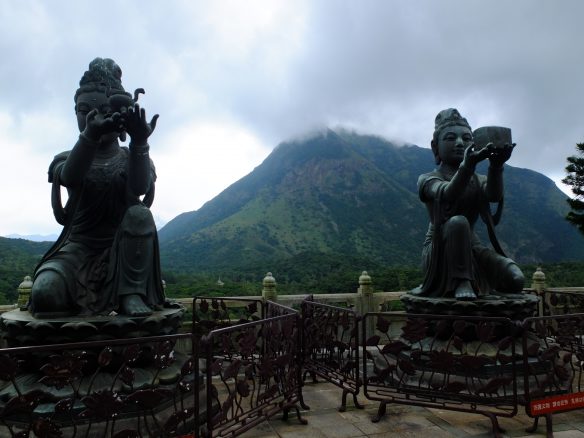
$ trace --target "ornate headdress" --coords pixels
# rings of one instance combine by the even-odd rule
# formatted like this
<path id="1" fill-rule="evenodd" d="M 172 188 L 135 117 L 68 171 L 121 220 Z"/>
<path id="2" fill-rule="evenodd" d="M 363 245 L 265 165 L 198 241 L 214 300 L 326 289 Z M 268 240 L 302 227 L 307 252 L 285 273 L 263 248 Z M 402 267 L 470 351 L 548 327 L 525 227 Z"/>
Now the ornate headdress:
<path id="1" fill-rule="evenodd" d="M 435 128 L 431 144 L 436 160 L 436 164 L 440 164 L 440 160 L 438 154 L 438 141 L 440 133 L 444 128 L 452 126 L 463 126 L 472 131 L 472 130 L 465 117 L 462 117 L 458 110 L 454 108 L 449 108 L 439 112 L 435 119 Z"/>
<path id="2" fill-rule="evenodd" d="M 75 103 L 79 95 L 85 92 L 98 91 L 105 91 L 108 95 L 119 94 L 131 95 L 125 92 L 121 82 L 122 72 L 121 68 L 111 58 L 101 58 L 99 57 L 90 62 L 88 69 L 82 77 L 79 83 L 80 87 L 76 92 L 74 97 Z"/>

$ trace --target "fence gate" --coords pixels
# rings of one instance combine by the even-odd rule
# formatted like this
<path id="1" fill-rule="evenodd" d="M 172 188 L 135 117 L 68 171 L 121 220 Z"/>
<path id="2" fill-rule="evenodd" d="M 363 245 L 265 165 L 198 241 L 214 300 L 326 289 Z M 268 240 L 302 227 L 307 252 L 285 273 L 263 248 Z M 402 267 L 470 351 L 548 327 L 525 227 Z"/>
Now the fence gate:
<path id="1" fill-rule="evenodd" d="M 298 313 L 292 309 L 273 303 L 268 303 L 267 314 L 278 315 L 251 322 L 213 330 L 201 339 L 201 344 L 196 353 L 197 361 L 204 370 L 206 385 L 206 421 L 204 425 L 198 425 L 197 429 L 202 437 L 233 437 L 239 435 L 276 414 L 283 411 L 285 419 L 290 410 L 295 410 L 300 421 L 305 423 L 300 414 L 298 405 L 302 399 L 301 390 L 300 346 L 300 322 Z"/>
<path id="2" fill-rule="evenodd" d="M 359 332 L 360 318 L 354 310 L 337 307 L 306 300 L 302 304 L 302 336 L 303 364 L 304 378 L 310 373 L 313 377 L 318 376 L 334 384 L 343 390 L 340 411 L 345 411 L 347 394 L 351 394 L 356 407 L 362 408 L 357 399 L 362 382 L 360 375 L 359 348 Z"/>

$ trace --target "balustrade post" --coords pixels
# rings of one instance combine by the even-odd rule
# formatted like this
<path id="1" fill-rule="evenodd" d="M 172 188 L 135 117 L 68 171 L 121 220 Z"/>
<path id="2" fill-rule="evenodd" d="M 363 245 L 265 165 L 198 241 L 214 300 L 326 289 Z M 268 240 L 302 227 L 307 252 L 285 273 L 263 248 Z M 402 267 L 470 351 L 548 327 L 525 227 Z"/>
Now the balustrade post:
<path id="1" fill-rule="evenodd" d="M 264 278 L 263 281 L 262 297 L 264 301 L 268 301 L 268 300 L 276 302 L 277 298 L 276 281 L 271 272 L 268 272 Z"/>
<path id="2" fill-rule="evenodd" d="M 20 310 L 26 310 L 28 304 L 32 289 L 33 284 L 32 280 L 30 276 L 25 276 L 23 282 L 21 282 L 17 289 L 18 293 L 18 298 L 17 305 Z"/>
<path id="3" fill-rule="evenodd" d="M 359 286 L 358 293 L 359 297 L 358 304 L 358 312 L 362 315 L 368 312 L 374 312 L 376 311 L 373 294 L 373 290 L 371 277 L 368 275 L 367 271 L 363 271 L 359 278 Z M 374 331 L 373 318 L 368 318 L 367 327 L 365 327 L 366 333 L 366 337 L 368 338 L 373 335 Z"/>
<path id="4" fill-rule="evenodd" d="M 540 298 L 538 306 L 538 316 L 544 316 L 544 304 L 543 300 L 545 299 L 545 294 L 544 294 L 546 286 L 545 283 L 546 277 L 541 269 L 542 268 L 538 266 L 532 277 L 532 283 L 531 287 L 536 295 Z"/>

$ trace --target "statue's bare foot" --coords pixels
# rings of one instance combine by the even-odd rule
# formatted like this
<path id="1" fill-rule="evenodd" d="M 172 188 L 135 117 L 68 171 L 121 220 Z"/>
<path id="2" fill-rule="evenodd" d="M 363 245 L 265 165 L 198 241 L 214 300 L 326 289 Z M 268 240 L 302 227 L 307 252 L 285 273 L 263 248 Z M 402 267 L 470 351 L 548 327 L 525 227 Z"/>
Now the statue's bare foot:
<path id="1" fill-rule="evenodd" d="M 140 295 L 132 294 L 134 295 L 125 295 L 121 297 L 120 308 L 121 312 L 120 313 L 131 316 L 146 316 L 152 314 L 152 310 L 144 303 Z"/>
<path id="2" fill-rule="evenodd" d="M 477 297 L 469 280 L 461 280 L 456 289 L 455 290 L 455 299 L 462 301 L 471 301 L 476 299 Z"/>

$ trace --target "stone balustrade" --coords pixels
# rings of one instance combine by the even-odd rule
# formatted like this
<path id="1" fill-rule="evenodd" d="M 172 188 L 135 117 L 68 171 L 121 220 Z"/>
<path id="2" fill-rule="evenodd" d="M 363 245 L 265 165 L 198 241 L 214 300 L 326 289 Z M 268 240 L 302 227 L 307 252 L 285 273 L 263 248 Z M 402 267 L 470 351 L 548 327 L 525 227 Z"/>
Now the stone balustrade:
<path id="1" fill-rule="evenodd" d="M 381 311 L 394 310 L 401 297 L 406 291 L 374 292 L 374 282 L 367 272 L 363 271 L 358 280 L 359 286 L 355 292 L 328 294 L 314 294 L 314 299 L 319 302 L 353 309 L 362 314 Z M 232 298 L 252 298 L 275 301 L 284 305 L 294 307 L 299 307 L 301 302 L 311 295 L 307 294 L 279 295 L 277 291 L 277 282 L 272 273 L 268 272 L 263 280 L 261 294 L 256 296 L 234 297 Z M 531 287 L 523 290 L 528 293 L 533 293 L 541 296 L 546 291 L 580 293 L 584 293 L 584 287 L 545 288 L 545 275 L 539 267 L 533 275 Z M 30 294 L 32 283 L 30 277 L 26 276 L 18 288 L 19 299 L 17 304 L 0 306 L 0 313 L 23 307 Z M 171 300 L 182 303 L 188 310 L 192 310 L 192 298 L 175 298 Z M 229 306 L 236 307 L 243 304 L 233 301 Z"/>

